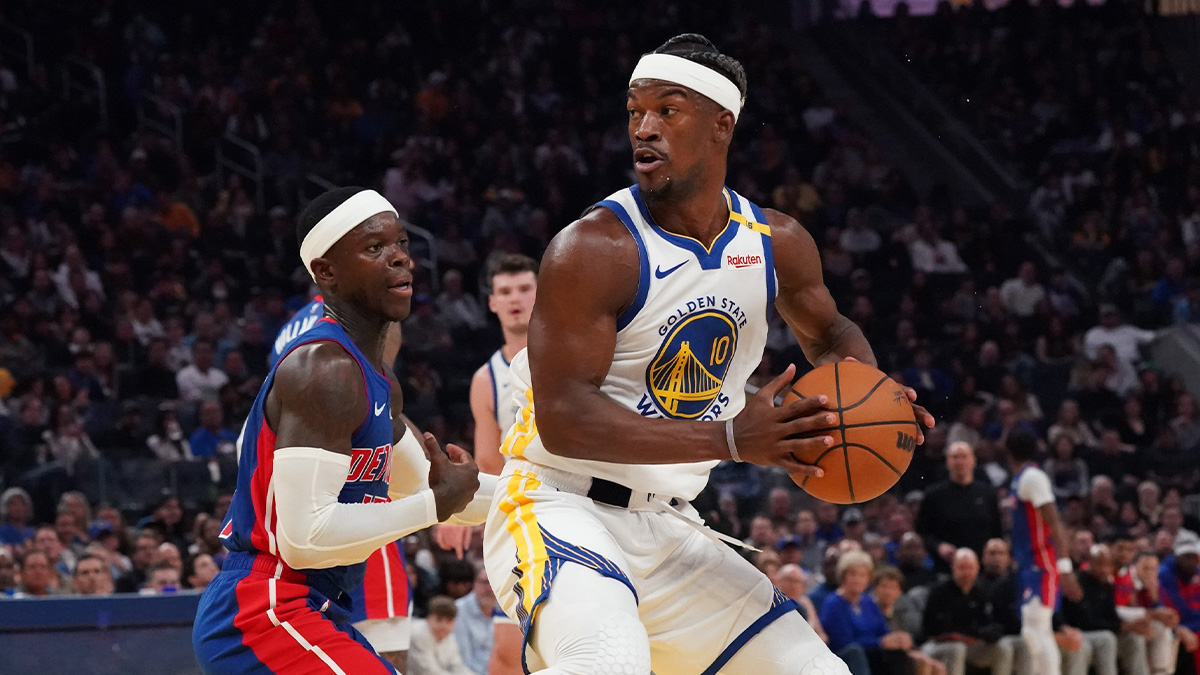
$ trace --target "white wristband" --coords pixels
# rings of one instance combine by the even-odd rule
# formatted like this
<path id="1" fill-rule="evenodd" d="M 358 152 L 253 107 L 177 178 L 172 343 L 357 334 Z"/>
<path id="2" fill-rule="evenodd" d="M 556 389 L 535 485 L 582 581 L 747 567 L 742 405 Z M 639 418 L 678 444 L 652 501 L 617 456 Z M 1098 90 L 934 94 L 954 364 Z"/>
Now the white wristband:
<path id="1" fill-rule="evenodd" d="M 1060 574 L 1069 574 L 1073 573 L 1073 564 L 1070 558 L 1061 558 L 1057 560 L 1057 569 Z"/>
<path id="2" fill-rule="evenodd" d="M 734 437 L 733 421 L 732 417 L 726 421 L 725 432 L 728 449 L 732 460 L 739 463 L 743 462 L 738 453 Z"/>

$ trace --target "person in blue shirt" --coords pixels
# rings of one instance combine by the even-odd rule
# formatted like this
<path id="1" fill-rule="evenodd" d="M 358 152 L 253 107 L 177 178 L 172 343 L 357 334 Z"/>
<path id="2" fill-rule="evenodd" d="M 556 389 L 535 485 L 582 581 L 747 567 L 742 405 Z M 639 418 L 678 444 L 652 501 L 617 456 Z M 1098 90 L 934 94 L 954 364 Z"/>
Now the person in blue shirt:
<path id="1" fill-rule="evenodd" d="M 219 455 L 232 454 L 236 451 L 237 433 L 224 426 L 223 415 L 220 405 L 214 401 L 208 401 L 201 404 L 199 412 L 200 425 L 189 438 L 189 444 L 194 457 L 203 459 L 214 458 Z"/>
<path id="2" fill-rule="evenodd" d="M 860 645 L 867 654 L 872 673 L 887 673 L 895 675 L 911 675 L 913 668 L 906 652 L 914 646 L 912 636 L 903 631 L 891 631 L 881 610 L 867 592 L 874 563 L 870 556 L 863 551 L 853 550 L 843 554 L 837 564 L 838 590 L 826 597 L 819 612 L 820 620 L 827 634 L 829 647 L 835 653 L 852 644 Z"/>

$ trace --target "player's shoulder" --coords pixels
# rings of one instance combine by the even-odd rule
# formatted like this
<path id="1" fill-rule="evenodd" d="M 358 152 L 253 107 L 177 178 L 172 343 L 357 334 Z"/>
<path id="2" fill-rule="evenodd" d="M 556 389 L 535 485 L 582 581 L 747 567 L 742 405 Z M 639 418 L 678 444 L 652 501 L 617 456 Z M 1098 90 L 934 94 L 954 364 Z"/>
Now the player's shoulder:
<path id="1" fill-rule="evenodd" d="M 323 339 L 301 345 L 287 353 L 276 366 L 275 386 L 286 389 L 295 387 L 307 390 L 317 396 L 326 391 L 336 391 L 340 397 L 347 386 L 353 385 L 356 391 L 362 390 L 361 383 L 364 376 L 362 365 L 343 345 L 332 339 Z M 319 387 L 311 386 L 317 382 L 321 383 Z"/>
<path id="2" fill-rule="evenodd" d="M 472 376 L 472 386 L 481 385 L 491 386 L 493 382 L 493 376 L 489 361 L 484 363 L 478 368 L 474 372 Z"/>
<path id="3" fill-rule="evenodd" d="M 580 253 L 597 249 L 604 249 L 610 251 L 637 246 L 629 230 L 618 216 L 610 209 L 597 204 L 567 226 L 553 238 L 547 251 L 547 256 Z"/>

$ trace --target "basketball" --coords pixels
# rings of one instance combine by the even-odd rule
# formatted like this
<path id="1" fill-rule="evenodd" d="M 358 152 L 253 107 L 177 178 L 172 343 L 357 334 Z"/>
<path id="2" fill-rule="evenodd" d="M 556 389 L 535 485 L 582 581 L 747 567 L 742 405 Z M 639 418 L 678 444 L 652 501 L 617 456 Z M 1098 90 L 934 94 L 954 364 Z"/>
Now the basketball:
<path id="1" fill-rule="evenodd" d="M 841 504 L 861 503 L 879 496 L 892 487 L 908 468 L 915 448 L 918 428 L 913 408 L 902 387 L 878 369 L 860 362 L 842 361 L 818 367 L 801 378 L 785 393 L 784 404 L 823 394 L 829 398 L 829 409 L 840 415 L 840 424 L 825 430 L 833 439 L 833 446 L 795 455 L 801 462 L 818 465 L 824 471 L 823 478 L 793 473 L 792 479 L 808 493 L 825 501 Z"/>

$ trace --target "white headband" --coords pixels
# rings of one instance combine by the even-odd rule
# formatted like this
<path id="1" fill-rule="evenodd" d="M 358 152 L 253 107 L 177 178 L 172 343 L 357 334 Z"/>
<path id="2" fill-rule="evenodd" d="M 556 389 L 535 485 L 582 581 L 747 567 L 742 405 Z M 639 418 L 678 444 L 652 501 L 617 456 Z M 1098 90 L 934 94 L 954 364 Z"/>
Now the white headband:
<path id="1" fill-rule="evenodd" d="M 647 54 L 641 57 L 630 78 L 630 84 L 637 79 L 654 79 L 675 83 L 693 90 L 731 111 L 736 121 L 744 103 L 744 98 L 734 83 L 719 72 L 700 64 L 677 56 L 665 54 Z"/>
<path id="2" fill-rule="evenodd" d="M 314 259 L 322 256 L 347 233 L 372 216 L 386 212 L 398 216 L 397 212 L 387 199 L 374 190 L 368 189 L 355 194 L 342 203 L 325 216 L 308 232 L 300 246 L 300 254 L 305 266 L 315 281 L 315 275 L 312 270 L 311 263 Z"/>

